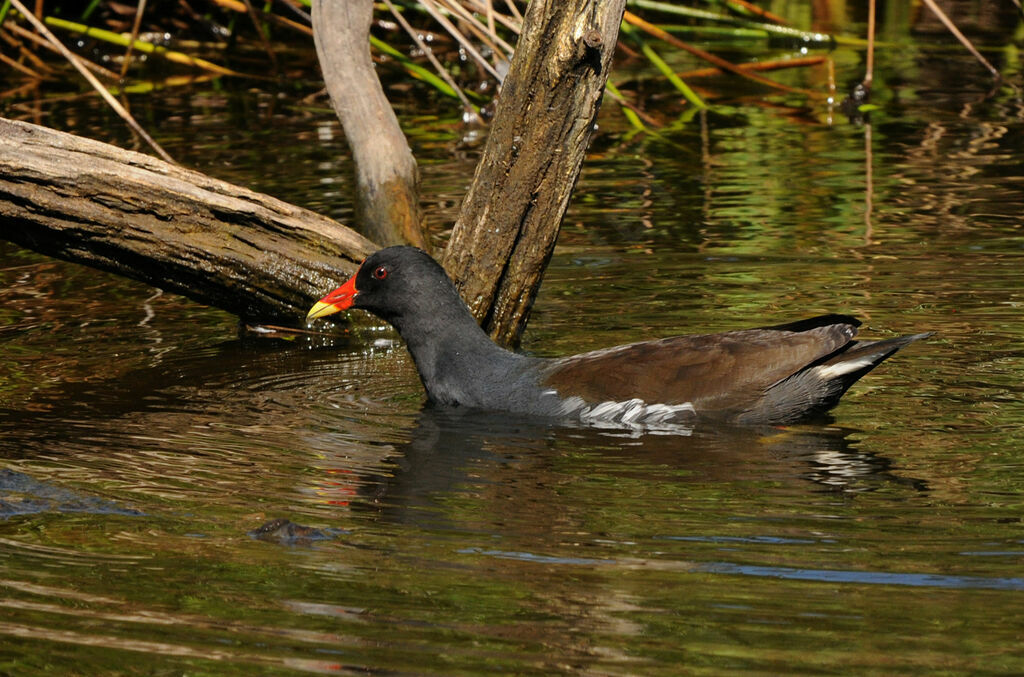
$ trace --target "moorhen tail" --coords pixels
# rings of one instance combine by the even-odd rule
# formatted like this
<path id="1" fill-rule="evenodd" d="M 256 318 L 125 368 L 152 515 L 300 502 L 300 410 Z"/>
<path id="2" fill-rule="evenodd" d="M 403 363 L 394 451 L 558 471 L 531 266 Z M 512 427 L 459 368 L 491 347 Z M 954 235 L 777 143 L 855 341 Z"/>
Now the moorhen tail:
<path id="1" fill-rule="evenodd" d="M 429 398 L 435 403 L 596 422 L 649 426 L 688 424 L 701 420 L 746 424 L 785 424 L 807 419 L 831 409 L 854 382 L 908 343 L 930 336 L 930 332 L 877 341 L 855 341 L 859 320 L 846 315 L 826 315 L 787 324 L 712 334 L 681 336 L 630 344 L 551 360 L 521 355 L 496 346 L 478 325 L 445 272 L 428 254 L 412 247 L 397 246 L 380 250 L 366 259 L 352 278 L 316 303 L 307 315 L 310 320 L 351 308 L 366 309 L 394 326 L 407 344 Z"/>

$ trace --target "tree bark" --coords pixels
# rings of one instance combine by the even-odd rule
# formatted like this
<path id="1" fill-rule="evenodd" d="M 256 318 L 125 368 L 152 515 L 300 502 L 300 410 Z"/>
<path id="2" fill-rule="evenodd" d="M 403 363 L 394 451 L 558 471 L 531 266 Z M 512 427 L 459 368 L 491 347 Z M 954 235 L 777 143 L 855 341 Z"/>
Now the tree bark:
<path id="1" fill-rule="evenodd" d="M 0 119 L 0 236 L 36 251 L 124 275 L 226 310 L 250 320 L 284 320 L 292 324 L 304 317 L 309 305 L 355 269 L 355 264 L 377 247 L 374 243 L 332 220 L 281 201 L 141 154 L 27 123 Z"/>
<path id="2" fill-rule="evenodd" d="M 233 312 L 246 319 L 296 321 L 314 299 L 354 269 L 353 264 L 378 246 L 329 219 L 276 200 L 140 154 L 33 125 L 0 120 L 0 236 L 40 252 L 122 274 Z M 516 343 L 524 327 L 590 141 L 626 0 L 532 0 L 484 151 L 443 262 L 475 314 L 498 342 Z M 372 6 L 368 0 L 318 1 L 313 4 L 316 30 L 318 54 L 336 107 L 359 163 L 359 180 L 370 182 L 360 191 L 380 202 L 362 216 L 368 222 L 403 223 L 404 241 L 420 236 L 415 163 L 372 68 L 365 38 Z M 355 25 L 359 38 L 334 38 Z M 341 67 L 346 59 L 359 61 L 360 68 Z M 345 122 L 347 115 L 362 122 L 353 126 Z"/>
<path id="3" fill-rule="evenodd" d="M 383 245 L 408 244 L 426 248 L 422 227 L 422 213 L 419 206 L 419 176 L 417 164 L 376 74 L 370 52 L 369 37 L 373 8 L 373 0 L 316 0 L 312 6 L 313 35 L 321 68 L 334 109 L 340 120 L 356 165 L 357 193 L 357 227 L 369 238 Z"/>
<path id="4" fill-rule="evenodd" d="M 516 344 L 525 326 L 591 138 L 624 10 L 625 0 L 533 0 L 528 6 L 523 28 L 499 100 L 488 140 L 442 262 L 475 315 L 497 342 Z"/>

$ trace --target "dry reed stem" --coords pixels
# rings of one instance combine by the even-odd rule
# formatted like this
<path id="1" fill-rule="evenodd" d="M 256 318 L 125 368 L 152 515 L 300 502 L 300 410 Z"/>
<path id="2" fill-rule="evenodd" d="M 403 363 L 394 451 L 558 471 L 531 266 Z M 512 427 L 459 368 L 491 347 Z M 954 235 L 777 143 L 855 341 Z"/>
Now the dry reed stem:
<path id="1" fill-rule="evenodd" d="M 454 13 L 459 15 L 467 24 L 477 37 L 489 47 L 495 55 L 503 52 L 506 58 L 510 58 L 513 50 L 513 48 L 492 30 L 490 30 L 479 22 L 473 14 L 467 10 L 459 2 L 445 2 L 445 6 Z"/>
<path id="2" fill-rule="evenodd" d="M 176 164 L 172 157 L 143 129 L 129 112 L 124 108 L 82 63 L 80 59 L 58 40 L 42 21 L 29 11 L 20 0 L 10 0 L 11 5 L 15 7 L 33 26 L 37 31 L 57 48 L 62 54 L 103 98 L 120 117 L 165 161 L 172 164 Z"/>
<path id="3" fill-rule="evenodd" d="M 431 48 L 396 9 L 390 0 L 383 0 L 386 5 L 399 24 L 414 41 L 419 45 L 438 74 L 454 91 L 462 103 L 466 111 L 473 111 L 473 107 L 464 93 L 434 54 Z"/>
<path id="4" fill-rule="evenodd" d="M 4 24 L 4 28 L 17 35 L 43 48 L 61 55 L 61 51 L 51 43 L 39 35 L 28 30 L 15 23 L 9 21 Z M 98 75 L 116 82 L 119 78 L 118 74 L 82 57 L 78 57 L 84 66 L 90 69 Z M 51 70 L 47 66 L 47 70 Z"/>
<path id="5" fill-rule="evenodd" d="M 736 65 L 706 51 L 686 43 L 658 27 L 626 10 L 624 17 L 626 22 L 661 40 L 673 46 L 688 52 L 725 70 L 740 76 L 772 88 L 792 93 L 798 93 L 813 98 L 824 98 L 821 93 L 793 87 L 779 83 L 759 75 L 753 72 L 745 71 Z"/>
<path id="6" fill-rule="evenodd" d="M 973 45 L 970 41 L 956 26 L 953 22 L 943 11 L 934 0 L 924 0 L 925 5 L 934 13 L 947 28 L 968 50 L 992 75 L 996 80 L 1001 78 L 999 71 L 987 61 L 984 57 Z"/>
<path id="7" fill-rule="evenodd" d="M 142 18 L 146 8 L 147 0 L 139 0 L 134 19 L 131 35 L 131 39 L 128 44 L 123 60 L 122 67 L 120 75 L 123 80 L 126 77 L 131 63 L 134 46 L 140 31 Z"/>
<path id="8" fill-rule="evenodd" d="M 481 68 L 487 72 L 499 82 L 503 79 L 495 69 L 473 46 L 469 40 L 442 14 L 434 0 L 419 0 L 424 9 L 458 42 Z"/>

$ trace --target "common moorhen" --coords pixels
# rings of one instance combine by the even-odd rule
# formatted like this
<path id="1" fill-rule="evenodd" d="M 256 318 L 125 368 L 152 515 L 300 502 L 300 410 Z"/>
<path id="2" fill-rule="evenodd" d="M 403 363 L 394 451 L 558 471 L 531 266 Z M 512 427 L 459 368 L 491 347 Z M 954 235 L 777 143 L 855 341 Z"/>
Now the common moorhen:
<path id="1" fill-rule="evenodd" d="M 430 399 L 436 403 L 599 422 L 646 426 L 689 424 L 701 420 L 746 424 L 784 424 L 809 418 L 831 409 L 854 382 L 908 343 L 931 335 L 924 333 L 876 341 L 854 341 L 859 321 L 851 316 L 832 314 L 781 325 L 713 334 L 680 336 L 641 342 L 560 358 L 546 359 L 517 354 L 497 346 L 478 325 L 443 269 L 425 251 L 396 245 L 370 255 L 351 279 L 316 303 L 308 313 L 309 320 L 351 308 L 366 309 L 394 326 L 406 343 Z"/>

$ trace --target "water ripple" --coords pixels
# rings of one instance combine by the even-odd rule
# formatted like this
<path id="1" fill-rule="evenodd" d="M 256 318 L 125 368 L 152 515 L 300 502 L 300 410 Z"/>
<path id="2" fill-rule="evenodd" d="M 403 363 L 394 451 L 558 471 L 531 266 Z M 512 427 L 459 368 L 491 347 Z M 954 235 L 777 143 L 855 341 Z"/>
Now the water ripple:
<path id="1" fill-rule="evenodd" d="M 967 589 L 1024 590 L 1024 578 L 1012 577 L 988 578 L 979 576 L 892 572 L 819 569 L 754 565 L 729 562 L 669 562 L 657 560 L 615 559 L 602 559 L 544 555 L 520 551 L 488 550 L 480 548 L 459 549 L 458 554 L 473 554 L 504 559 L 509 559 L 532 563 L 584 566 L 624 566 L 629 568 L 644 567 L 653 570 L 678 570 L 693 573 L 723 574 L 835 583 Z"/>

